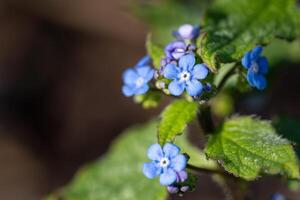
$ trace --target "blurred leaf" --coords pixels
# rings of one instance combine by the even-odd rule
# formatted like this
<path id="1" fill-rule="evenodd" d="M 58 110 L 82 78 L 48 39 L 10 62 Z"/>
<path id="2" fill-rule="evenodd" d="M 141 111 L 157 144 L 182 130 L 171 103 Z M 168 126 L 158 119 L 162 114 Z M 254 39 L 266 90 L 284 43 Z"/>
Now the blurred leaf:
<path id="1" fill-rule="evenodd" d="M 68 185 L 45 199 L 46 200 L 132 200 L 166 200 L 167 194 L 165 187 L 161 186 L 158 179 L 150 180 L 145 177 L 142 173 L 142 166 L 143 162 L 147 162 L 147 155 L 146 157 L 147 148 L 156 141 L 155 135 L 157 124 L 156 122 L 151 122 L 146 124 L 133 127 L 124 132 L 112 145 L 108 153 L 98 161 L 83 168 L 76 174 L 73 181 Z M 208 167 L 212 168 L 217 166 L 213 161 L 207 161 L 204 154 L 194 147 L 191 146 L 184 137 L 182 137 L 175 143 L 180 146 L 183 152 L 187 152 L 192 158 L 188 161 L 194 165 Z"/>
<path id="2" fill-rule="evenodd" d="M 298 63 L 300 62 L 300 39 L 298 39 L 292 42 L 281 40 L 276 39 L 269 45 L 264 49 L 264 54 L 268 59 L 271 67 L 275 65 L 277 65 L 285 61 L 288 61 Z"/>
<path id="3" fill-rule="evenodd" d="M 215 115 L 219 117 L 225 117 L 231 114 L 234 110 L 234 103 L 233 99 L 228 93 L 224 92 L 223 93 L 219 93 L 216 97 L 212 99 L 211 104 L 212 113 Z"/>
<path id="4" fill-rule="evenodd" d="M 150 108 L 154 108 L 158 106 L 161 99 L 161 92 L 159 91 L 151 91 L 151 90 L 146 93 L 141 95 L 136 95 L 134 98 L 135 102 L 142 104 L 143 108 L 147 109 Z"/>
<path id="5" fill-rule="evenodd" d="M 293 0 L 216 0 L 209 10 L 207 14 L 204 26 L 206 33 L 201 35 L 198 46 L 199 46 L 198 52 L 206 64 L 210 67 L 212 71 L 217 71 L 221 63 L 238 62 L 245 53 L 253 48 L 258 44 L 267 44 L 277 37 L 283 39 L 291 40 L 298 36 L 300 31 L 300 17 L 299 12 L 296 7 L 296 2 Z"/>
<path id="6" fill-rule="evenodd" d="M 186 23 L 195 24 L 200 24 L 200 17 L 202 13 L 209 1 L 210 0 L 187 0 L 163 0 L 159 2 L 150 1 L 137 3 L 133 7 L 133 12 L 150 26 L 150 29 L 154 37 L 154 41 L 156 41 L 163 45 L 165 45 L 175 38 L 172 37 L 172 31 L 176 30 L 181 25 Z"/>
<path id="7" fill-rule="evenodd" d="M 194 120 L 194 117 L 195 119 L 198 108 L 198 106 L 196 102 L 189 102 L 185 100 L 177 100 L 172 102 L 169 106 L 167 106 L 161 115 L 161 120 L 158 129 L 158 139 L 160 144 L 163 144 L 167 142 L 172 142 L 174 139 L 176 135 L 178 135 L 182 134 L 187 124 Z"/>
<path id="8" fill-rule="evenodd" d="M 289 141 L 281 138 L 277 135 L 275 130 L 268 121 L 260 120 L 251 116 L 243 116 L 229 119 L 222 125 L 215 135 L 210 138 L 205 150 L 208 157 L 219 161 L 228 172 L 247 180 L 253 180 L 258 177 L 260 173 L 271 174 L 284 174 L 291 178 L 299 178 L 299 170 L 297 158 Z"/>
<path id="9" fill-rule="evenodd" d="M 165 57 L 164 50 L 163 48 L 153 42 L 150 33 L 147 37 L 146 44 L 146 48 L 148 53 L 152 59 L 153 60 L 153 64 L 156 69 L 159 69 L 161 65 L 160 66 L 161 59 Z"/>
<path id="10" fill-rule="evenodd" d="M 291 117 L 285 116 L 280 116 L 274 119 L 274 126 L 278 132 L 291 141 L 296 143 L 295 148 L 295 149 L 297 153 L 299 157 L 300 155 L 300 146 L 299 148 L 300 142 L 300 120 Z"/>

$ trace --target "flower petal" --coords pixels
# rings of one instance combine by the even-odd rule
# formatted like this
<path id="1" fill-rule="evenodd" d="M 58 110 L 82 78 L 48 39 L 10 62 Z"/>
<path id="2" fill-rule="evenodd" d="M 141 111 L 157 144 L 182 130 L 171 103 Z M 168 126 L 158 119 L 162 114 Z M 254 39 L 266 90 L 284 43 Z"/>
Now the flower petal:
<path id="1" fill-rule="evenodd" d="M 256 46 L 251 52 L 251 60 L 255 60 L 259 57 L 262 52 L 263 48 L 262 46 Z"/>
<path id="2" fill-rule="evenodd" d="M 178 183 L 183 182 L 186 180 L 187 180 L 188 176 L 188 173 L 186 171 L 182 170 L 183 171 L 177 172 L 177 178 L 176 182 L 180 182 Z"/>
<path id="3" fill-rule="evenodd" d="M 123 79 L 124 83 L 128 85 L 135 84 L 135 83 L 139 76 L 138 76 L 137 72 L 133 69 L 129 68 L 130 69 L 125 70 L 122 77 L 123 77 Z"/>
<path id="4" fill-rule="evenodd" d="M 127 85 L 124 85 L 122 88 L 122 93 L 126 96 L 128 97 L 133 95 L 135 93 L 136 89 L 135 87 L 131 87 Z"/>
<path id="5" fill-rule="evenodd" d="M 149 90 L 149 86 L 146 84 L 142 85 L 141 87 L 137 88 L 136 92 L 134 93 L 138 95 L 140 94 L 144 94 Z"/>
<path id="6" fill-rule="evenodd" d="M 192 67 L 193 67 L 195 63 L 195 59 L 194 55 L 190 54 L 188 54 L 183 56 L 182 56 L 179 61 L 179 67 L 181 67 L 185 70 L 192 69 Z"/>
<path id="7" fill-rule="evenodd" d="M 248 52 L 243 56 L 242 61 L 242 65 L 245 66 L 243 67 L 247 69 L 251 67 L 251 54 L 252 53 Z"/>
<path id="8" fill-rule="evenodd" d="M 171 82 L 168 86 L 169 91 L 172 95 L 177 96 L 181 95 L 183 92 L 185 88 L 185 85 L 182 83 L 178 81 L 175 80 Z"/>
<path id="9" fill-rule="evenodd" d="M 254 84 L 257 89 L 262 90 L 266 88 L 267 84 L 265 77 L 263 75 L 257 74 L 259 75 L 254 76 Z"/>
<path id="10" fill-rule="evenodd" d="M 163 147 L 163 152 L 166 157 L 171 158 L 175 157 L 180 152 L 180 148 L 177 146 L 171 143 L 166 143 Z"/>
<path id="11" fill-rule="evenodd" d="M 149 61 L 150 63 L 151 57 L 148 55 L 144 56 L 144 57 L 140 59 L 136 65 L 136 67 L 142 67 L 148 65 Z"/>
<path id="12" fill-rule="evenodd" d="M 173 171 L 175 170 L 173 170 L 169 168 L 170 169 L 165 170 L 160 176 L 160 184 L 166 186 L 173 184 L 176 180 L 176 173 Z"/>
<path id="13" fill-rule="evenodd" d="M 198 79 L 202 79 L 206 78 L 206 75 L 207 77 L 209 71 L 208 70 L 208 69 L 205 64 L 198 64 L 194 66 L 193 73 L 193 78 Z"/>
<path id="14" fill-rule="evenodd" d="M 203 89 L 203 87 L 201 83 L 198 80 L 194 79 L 190 80 L 192 81 L 187 82 L 187 87 L 186 89 L 189 95 L 192 96 L 199 96 L 201 93 Z"/>
<path id="15" fill-rule="evenodd" d="M 154 144 L 150 146 L 147 152 L 147 154 L 148 158 L 155 161 L 159 161 L 163 156 L 163 152 L 161 146 L 158 144 Z"/>
<path id="16" fill-rule="evenodd" d="M 178 72 L 178 67 L 174 64 L 169 64 L 165 66 L 163 72 L 163 76 L 168 79 L 176 79 L 177 75 L 179 71 Z"/>
<path id="17" fill-rule="evenodd" d="M 254 81 L 255 73 L 251 70 L 249 69 L 247 73 L 247 80 L 250 86 L 254 87 L 255 86 Z"/>
<path id="18" fill-rule="evenodd" d="M 186 157 L 182 154 L 180 154 L 178 155 L 172 159 L 171 160 L 171 166 L 174 170 L 178 172 L 184 170 L 186 166 L 187 162 L 187 161 Z"/>
<path id="19" fill-rule="evenodd" d="M 136 68 L 137 73 L 139 77 L 141 77 L 145 78 L 148 74 L 149 73 L 152 71 L 151 67 L 147 66 L 144 66 Z"/>
<path id="20" fill-rule="evenodd" d="M 160 168 L 156 167 L 155 163 L 153 162 L 149 163 L 144 163 L 143 168 L 143 172 L 146 177 L 150 179 L 152 179 L 158 175 L 159 175 L 159 174 L 161 170 Z"/>
<path id="21" fill-rule="evenodd" d="M 192 39 L 193 37 L 193 33 L 194 27 L 190 24 L 183 24 L 185 25 L 181 25 L 178 30 L 178 34 L 180 35 L 181 39 L 185 40 L 188 39 Z"/>
<path id="22" fill-rule="evenodd" d="M 257 62 L 259 67 L 259 73 L 264 74 L 266 74 L 268 71 L 269 66 L 268 61 L 266 57 L 260 57 Z"/>

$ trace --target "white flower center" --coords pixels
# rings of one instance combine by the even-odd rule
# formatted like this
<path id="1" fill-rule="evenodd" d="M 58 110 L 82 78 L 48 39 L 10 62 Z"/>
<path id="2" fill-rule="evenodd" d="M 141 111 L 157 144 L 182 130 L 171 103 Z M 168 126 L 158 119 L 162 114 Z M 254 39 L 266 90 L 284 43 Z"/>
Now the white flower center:
<path id="1" fill-rule="evenodd" d="M 136 87 L 141 87 L 144 83 L 145 81 L 143 77 L 140 77 L 136 80 L 135 85 L 136 83 Z"/>
<path id="2" fill-rule="evenodd" d="M 181 82 L 184 82 L 189 80 L 191 75 L 189 72 L 185 71 L 184 70 L 181 74 L 180 72 L 179 78 Z"/>
<path id="3" fill-rule="evenodd" d="M 160 161 L 159 165 L 164 168 L 165 166 L 166 168 L 169 164 L 170 163 L 168 158 L 162 158 Z"/>
<path id="4" fill-rule="evenodd" d="M 258 73 L 259 69 L 259 67 L 257 63 L 256 62 L 252 62 L 251 65 L 251 69 L 252 69 L 254 73 Z"/>

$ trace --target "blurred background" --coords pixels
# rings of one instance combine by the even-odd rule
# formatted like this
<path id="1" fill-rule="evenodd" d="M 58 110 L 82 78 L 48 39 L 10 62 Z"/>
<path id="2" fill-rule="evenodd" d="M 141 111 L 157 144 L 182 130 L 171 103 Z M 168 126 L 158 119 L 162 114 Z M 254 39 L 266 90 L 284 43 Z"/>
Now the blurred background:
<path id="1" fill-rule="evenodd" d="M 7 200 L 33 200 L 37 199 L 69 182 L 75 172 L 82 164 L 93 160 L 105 153 L 111 141 L 125 128 L 132 124 L 145 121 L 160 112 L 158 109 L 144 111 L 141 107 L 134 104 L 131 99 L 123 97 L 120 91 L 121 85 L 121 74 L 124 69 L 135 64 L 138 59 L 145 54 L 144 43 L 147 30 L 143 23 L 132 16 L 127 11 L 128 0 L 115 0 L 111 1 L 97 0 L 45 0 L 41 1 L 33 0 L 20 1 L 16 0 L 0 0 L 0 141 L 0 199 Z M 254 103 L 237 105 L 241 113 L 260 113 L 267 117 L 274 113 L 290 114 L 300 119 L 300 71 L 299 64 L 293 63 L 277 70 L 273 87 L 258 105 Z M 219 199 L 220 195 L 212 195 L 221 191 L 209 181 L 201 184 L 205 195 L 212 197 L 207 199 Z M 267 178 L 261 182 L 252 186 L 253 190 L 263 194 L 264 189 L 260 184 L 267 184 L 272 182 L 273 188 L 285 191 L 280 182 Z M 186 198 L 193 199 L 191 195 Z"/>

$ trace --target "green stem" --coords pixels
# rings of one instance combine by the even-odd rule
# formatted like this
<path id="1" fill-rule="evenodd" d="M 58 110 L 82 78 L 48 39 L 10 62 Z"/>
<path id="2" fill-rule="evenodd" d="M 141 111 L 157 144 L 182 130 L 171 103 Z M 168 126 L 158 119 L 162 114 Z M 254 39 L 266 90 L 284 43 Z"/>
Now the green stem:
<path id="1" fill-rule="evenodd" d="M 220 91 L 224 86 L 230 77 L 234 74 L 236 69 L 238 65 L 239 64 L 235 64 L 224 76 L 217 86 L 217 90 Z"/>
<path id="2" fill-rule="evenodd" d="M 187 169 L 189 169 L 195 172 L 200 173 L 204 173 L 219 174 L 224 175 L 226 172 L 220 169 L 213 169 L 203 168 L 197 167 L 193 165 L 189 164 L 187 164 Z"/>

